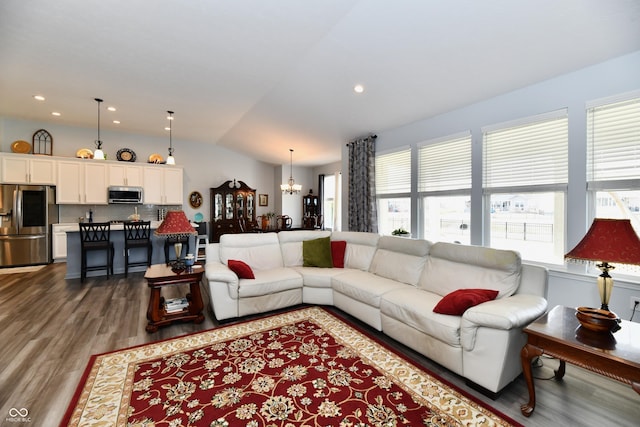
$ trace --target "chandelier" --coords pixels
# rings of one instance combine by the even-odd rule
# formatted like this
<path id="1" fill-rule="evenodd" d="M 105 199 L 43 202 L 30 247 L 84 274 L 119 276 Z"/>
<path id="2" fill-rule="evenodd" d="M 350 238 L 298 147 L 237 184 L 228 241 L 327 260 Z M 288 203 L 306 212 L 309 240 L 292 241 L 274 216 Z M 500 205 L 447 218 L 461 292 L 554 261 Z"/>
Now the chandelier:
<path id="1" fill-rule="evenodd" d="M 292 159 L 293 149 L 289 149 L 290 153 L 290 176 L 287 183 L 280 186 L 281 190 L 284 194 L 288 193 L 289 194 L 299 193 L 302 189 L 302 186 L 299 184 L 295 184 L 295 180 L 293 179 L 292 172 L 293 172 L 292 165 Z"/>

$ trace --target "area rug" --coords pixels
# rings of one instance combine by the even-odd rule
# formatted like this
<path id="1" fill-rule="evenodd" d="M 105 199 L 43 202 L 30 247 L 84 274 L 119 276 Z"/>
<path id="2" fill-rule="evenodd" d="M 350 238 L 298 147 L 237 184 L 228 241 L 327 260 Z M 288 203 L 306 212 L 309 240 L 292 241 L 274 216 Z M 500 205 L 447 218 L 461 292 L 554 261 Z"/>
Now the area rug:
<path id="1" fill-rule="evenodd" d="M 318 307 L 310 307 L 141 346 L 93 356 L 61 425 L 76 426 L 150 426 L 273 427 L 333 426 L 348 427 L 381 426 L 521 426 L 517 422 L 479 403 L 389 348 L 371 336 L 328 311 Z"/>

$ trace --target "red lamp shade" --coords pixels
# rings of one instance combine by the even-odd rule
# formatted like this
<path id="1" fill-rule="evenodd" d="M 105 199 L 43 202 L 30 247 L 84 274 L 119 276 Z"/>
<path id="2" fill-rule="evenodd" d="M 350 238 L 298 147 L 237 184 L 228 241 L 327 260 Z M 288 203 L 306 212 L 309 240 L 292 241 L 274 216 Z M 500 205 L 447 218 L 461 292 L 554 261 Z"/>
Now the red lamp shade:
<path id="1" fill-rule="evenodd" d="M 188 220 L 184 211 L 179 211 L 168 211 L 161 225 L 155 230 L 155 234 L 159 236 L 180 237 L 192 235 L 196 235 L 197 233 Z"/>
<path id="2" fill-rule="evenodd" d="M 640 265 L 640 241 L 633 228 L 629 219 L 604 219 L 596 218 L 584 238 L 577 244 L 575 248 L 565 255 L 565 258 L 583 260 Z"/>

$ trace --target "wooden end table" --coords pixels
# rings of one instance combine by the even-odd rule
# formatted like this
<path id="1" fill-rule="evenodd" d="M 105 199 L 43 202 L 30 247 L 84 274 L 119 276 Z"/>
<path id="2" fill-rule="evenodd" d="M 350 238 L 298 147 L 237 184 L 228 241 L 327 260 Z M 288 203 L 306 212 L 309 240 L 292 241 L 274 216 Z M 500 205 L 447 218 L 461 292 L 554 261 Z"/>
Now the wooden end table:
<path id="1" fill-rule="evenodd" d="M 565 372 L 565 361 L 619 381 L 630 384 L 635 391 L 640 394 L 640 324 L 623 320 L 620 325 L 621 329 L 614 333 L 598 333 L 582 328 L 575 315 L 576 310 L 568 307 L 556 306 L 549 312 L 522 330 L 528 335 L 528 340 L 521 352 L 521 362 L 529 394 L 529 402 L 520 406 L 523 416 L 529 417 L 534 411 L 536 401 L 531 362 L 534 357 L 546 354 L 561 360 L 559 366 L 555 373 L 555 379 L 561 380 Z"/>
<path id="2" fill-rule="evenodd" d="M 148 323 L 145 329 L 149 332 L 154 332 L 158 330 L 158 327 L 178 321 L 192 321 L 196 323 L 200 323 L 205 320 L 202 312 L 204 307 L 200 289 L 200 284 L 204 270 L 203 265 L 196 265 L 181 272 L 175 273 L 170 266 L 163 264 L 157 264 L 148 267 L 144 276 L 150 288 L 150 296 L 147 314 Z M 190 293 L 186 294 L 186 298 L 189 303 L 185 309 L 175 313 L 167 313 L 164 304 L 164 297 L 161 296 L 161 289 L 165 286 L 173 286 L 187 283 L 190 287 Z"/>

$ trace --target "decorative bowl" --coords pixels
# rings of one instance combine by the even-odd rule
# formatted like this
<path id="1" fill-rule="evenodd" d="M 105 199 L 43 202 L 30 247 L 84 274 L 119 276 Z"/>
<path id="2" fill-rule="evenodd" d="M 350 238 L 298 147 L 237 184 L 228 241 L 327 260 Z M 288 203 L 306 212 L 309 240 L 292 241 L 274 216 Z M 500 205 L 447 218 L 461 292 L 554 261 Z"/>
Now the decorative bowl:
<path id="1" fill-rule="evenodd" d="M 616 314 L 607 310 L 585 307 L 577 307 L 576 316 L 582 327 L 597 332 L 614 332 L 620 329 L 620 320 Z"/>

